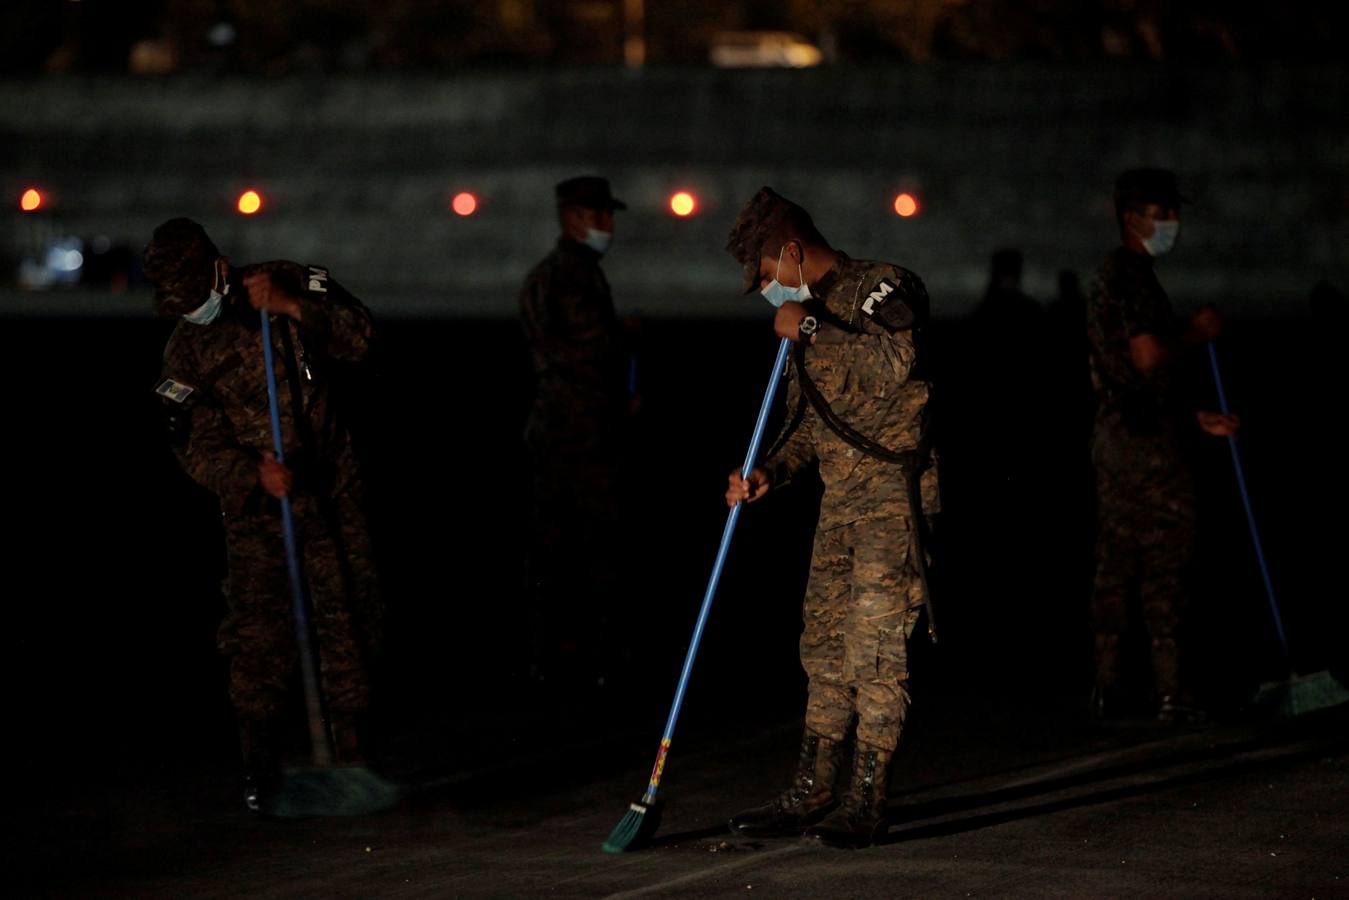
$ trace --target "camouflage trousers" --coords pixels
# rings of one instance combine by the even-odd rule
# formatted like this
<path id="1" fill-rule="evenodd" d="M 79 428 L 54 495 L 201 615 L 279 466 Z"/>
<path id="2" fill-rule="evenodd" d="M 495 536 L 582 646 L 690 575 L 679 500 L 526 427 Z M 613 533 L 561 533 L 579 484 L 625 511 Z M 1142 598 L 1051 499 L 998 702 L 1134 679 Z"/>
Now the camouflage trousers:
<path id="1" fill-rule="evenodd" d="M 296 496 L 291 503 L 317 647 L 322 688 L 328 710 L 333 713 L 359 713 L 368 707 L 371 693 L 369 670 L 382 640 L 382 607 L 364 514 L 353 495 L 343 494 L 329 500 L 324 511 L 313 497 Z M 218 632 L 218 647 L 229 663 L 229 694 L 239 716 L 249 719 L 273 718 L 283 708 L 298 658 L 290 585 L 279 512 L 276 516 L 243 517 L 225 520 L 228 565 L 226 592 L 228 613 Z"/>
<path id="2" fill-rule="evenodd" d="M 1115 419 L 1098 420 L 1091 451 L 1096 469 L 1098 512 L 1095 579 L 1091 611 L 1098 687 L 1113 688 L 1119 678 L 1119 640 L 1127 629 L 1131 608 L 1136 603 L 1149 632 L 1155 693 L 1174 696 L 1180 688 L 1180 651 L 1177 634 L 1185 597 L 1182 579 L 1193 552 L 1196 534 L 1195 492 L 1191 474 L 1179 452 L 1165 436 L 1141 436 L 1130 433 Z"/>
<path id="3" fill-rule="evenodd" d="M 911 560 L 916 547 L 909 518 L 897 515 L 846 524 L 817 533 L 804 608 L 804 629 L 800 642 L 801 661 L 810 682 L 805 727 L 838 742 L 844 739 L 855 715 L 857 743 L 890 752 L 896 748 L 909 705 L 907 642 L 917 622 L 923 600 L 920 580 Z"/>

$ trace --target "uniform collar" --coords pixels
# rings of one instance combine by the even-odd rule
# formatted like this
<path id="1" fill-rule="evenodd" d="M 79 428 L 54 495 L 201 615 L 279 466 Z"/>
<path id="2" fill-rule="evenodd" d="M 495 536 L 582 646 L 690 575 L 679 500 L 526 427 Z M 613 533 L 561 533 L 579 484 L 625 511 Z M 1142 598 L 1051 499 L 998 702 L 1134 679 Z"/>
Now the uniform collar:
<path id="1" fill-rule="evenodd" d="M 847 322 L 851 320 L 852 309 L 853 277 L 856 264 L 844 251 L 838 251 L 838 256 L 831 268 L 812 285 L 812 294 L 822 303 L 829 314 L 840 321 Z"/>

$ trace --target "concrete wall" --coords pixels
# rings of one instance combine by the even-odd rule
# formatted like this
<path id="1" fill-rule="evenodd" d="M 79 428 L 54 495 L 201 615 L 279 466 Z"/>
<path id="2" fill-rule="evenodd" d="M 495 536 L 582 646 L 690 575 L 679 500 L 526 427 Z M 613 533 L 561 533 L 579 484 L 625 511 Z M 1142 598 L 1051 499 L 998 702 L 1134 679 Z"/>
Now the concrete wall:
<path id="1" fill-rule="evenodd" d="M 979 296 L 993 249 L 1014 244 L 1026 254 L 1028 291 L 1048 300 L 1061 267 L 1089 275 L 1114 240 L 1109 188 L 1118 169 L 1139 164 L 1170 165 L 1199 202 L 1187 213 L 1180 244 L 1161 272 L 1179 306 L 1212 299 L 1237 312 L 1302 311 L 1309 287 L 1321 278 L 1349 287 L 1349 77 L 1344 68 L 1176 69 L 1147 65 L 1068 67 L 979 64 L 907 68 L 745 72 L 707 70 L 478 72 L 437 78 L 213 79 L 53 79 L 0 82 L 0 186 L 7 257 L 31 239 L 35 219 L 17 212 L 18 192 L 30 183 L 48 189 L 57 230 L 143 245 L 155 223 L 181 213 L 201 219 L 225 251 L 238 260 L 284 257 L 323 263 L 378 310 L 396 314 L 512 315 L 518 281 L 554 238 L 551 184 L 572 173 L 605 172 L 632 208 L 620 216 L 616 244 L 606 264 L 620 306 L 657 314 L 738 314 L 747 308 L 735 298 L 736 268 L 721 248 L 738 206 L 765 182 L 811 209 L 825 234 L 853 255 L 897 260 L 924 275 L 939 309 L 958 316 Z M 670 191 L 692 189 L 703 203 L 698 215 L 679 221 L 664 208 Z M 450 192 L 471 189 L 483 200 L 478 215 L 461 219 L 447 209 Z M 234 197 L 249 185 L 263 192 L 267 206 L 252 219 L 233 212 Z M 889 207 L 898 190 L 911 190 L 924 206 L 919 216 L 901 220 Z M 0 302 L 15 307 L 51 301 L 10 292 Z"/>

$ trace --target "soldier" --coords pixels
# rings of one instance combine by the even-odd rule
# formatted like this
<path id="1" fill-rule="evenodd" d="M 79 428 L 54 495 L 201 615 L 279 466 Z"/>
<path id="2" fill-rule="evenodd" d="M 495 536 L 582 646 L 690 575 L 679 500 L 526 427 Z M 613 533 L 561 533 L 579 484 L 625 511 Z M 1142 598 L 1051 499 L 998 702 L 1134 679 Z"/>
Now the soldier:
<path id="1" fill-rule="evenodd" d="M 629 369 L 621 325 L 615 313 L 609 286 L 599 263 L 612 241 L 615 211 L 627 206 L 612 196 L 607 179 L 582 175 L 556 184 L 555 191 L 561 234 L 554 249 L 529 272 L 520 295 L 522 322 L 531 357 L 535 390 L 524 436 L 533 482 L 532 531 L 527 569 L 533 618 L 535 678 L 578 675 L 577 667 L 586 668 L 585 677 L 594 687 L 614 661 L 612 643 L 618 573 L 613 561 L 621 555 L 615 545 L 621 536 L 619 482 L 624 425 L 629 409 Z"/>
<path id="2" fill-rule="evenodd" d="M 1173 173 L 1158 168 L 1125 171 L 1118 179 L 1114 196 L 1121 246 L 1109 254 L 1097 275 L 1086 307 L 1091 373 L 1097 404 L 1092 441 L 1098 500 L 1097 564 L 1092 603 L 1096 679 L 1091 708 L 1100 716 L 1117 704 L 1121 642 L 1131 604 L 1139 604 L 1151 637 L 1151 662 L 1158 717 L 1165 722 L 1199 717 L 1182 687 L 1178 628 L 1183 604 L 1182 573 L 1193 552 L 1195 533 L 1195 489 L 1183 447 L 1198 430 L 1220 436 L 1236 434 L 1238 418 L 1185 405 L 1177 383 L 1182 346 L 1215 339 L 1220 327 L 1219 315 L 1209 306 L 1193 314 L 1188 333 L 1182 335 L 1169 300 L 1154 271 L 1154 259 L 1170 250 L 1178 234 L 1181 198 Z"/>
<path id="3" fill-rule="evenodd" d="M 156 287 L 156 311 L 179 319 L 165 349 L 162 376 L 157 386 L 175 455 L 188 474 L 220 499 L 228 560 L 227 615 L 219 631 L 219 648 L 229 661 L 229 693 L 237 714 L 244 763 L 246 803 L 255 811 L 277 768 L 279 723 L 297 655 L 278 498 L 290 496 L 319 650 L 322 685 L 337 758 L 355 762 L 362 754 L 357 720 L 368 708 L 371 690 L 368 670 L 380 643 L 382 611 L 363 508 L 363 484 L 333 385 L 341 370 L 367 359 L 373 335 L 371 317 L 363 305 L 332 280 L 324 268 L 281 261 L 233 268 L 197 222 L 178 217 L 158 227 L 145 252 L 145 275 Z M 274 317 L 273 339 L 285 464 L 274 458 L 259 315 Z"/>
<path id="4" fill-rule="evenodd" d="M 927 315 L 928 298 L 919 276 L 894 264 L 851 259 L 825 242 L 805 210 L 764 187 L 749 201 L 734 225 L 727 249 L 744 267 L 745 293 L 757 288 L 776 308 L 775 332 L 796 342 L 796 366 L 788 387 L 789 421 L 762 463 L 744 480 L 738 470 L 729 476 L 726 503 L 755 502 L 816 464 L 824 489 L 805 600 L 800 655 L 810 686 L 797 771 L 788 790 L 767 804 L 736 814 L 729 823 L 733 832 L 751 837 L 806 833 L 832 845 L 863 847 L 884 833 L 887 771 L 909 707 L 907 645 L 926 597 L 925 557 L 921 539 L 926 515 L 937 511 L 937 475 L 928 447 L 925 420 L 929 389 L 919 370 L 918 330 Z M 847 794 L 838 803 L 835 783 L 844 742 L 856 717 L 853 776 Z"/>

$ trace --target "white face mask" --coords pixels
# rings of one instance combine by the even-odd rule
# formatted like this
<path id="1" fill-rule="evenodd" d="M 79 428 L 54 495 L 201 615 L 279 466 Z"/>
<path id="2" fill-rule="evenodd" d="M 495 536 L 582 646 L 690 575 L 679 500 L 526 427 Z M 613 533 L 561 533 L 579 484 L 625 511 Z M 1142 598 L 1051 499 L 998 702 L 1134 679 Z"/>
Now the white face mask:
<path id="1" fill-rule="evenodd" d="M 592 228 L 587 228 L 587 232 L 585 237 L 581 242 L 593 250 L 602 255 L 608 250 L 612 242 L 613 233 Z"/>
<path id="2" fill-rule="evenodd" d="M 802 267 L 798 263 L 798 271 L 800 282 L 797 287 L 787 287 L 778 281 L 777 274 L 780 270 L 783 253 L 785 249 L 785 244 L 780 252 L 777 269 L 774 278 L 768 285 L 761 289 L 761 293 L 768 302 L 778 309 L 787 301 L 804 302 L 812 297 L 808 286 L 805 282 Z"/>
<path id="3" fill-rule="evenodd" d="M 222 309 L 224 297 L 229 291 L 229 285 L 226 281 L 223 291 L 218 291 L 213 284 L 206 302 L 190 312 L 183 315 L 184 320 L 197 325 L 207 325 L 214 321 L 219 315 Z"/>
<path id="4" fill-rule="evenodd" d="M 1154 221 L 1154 231 L 1150 237 L 1141 239 L 1143 246 L 1151 256 L 1158 257 L 1170 251 L 1173 247 L 1177 238 L 1179 229 L 1179 219 Z"/>

